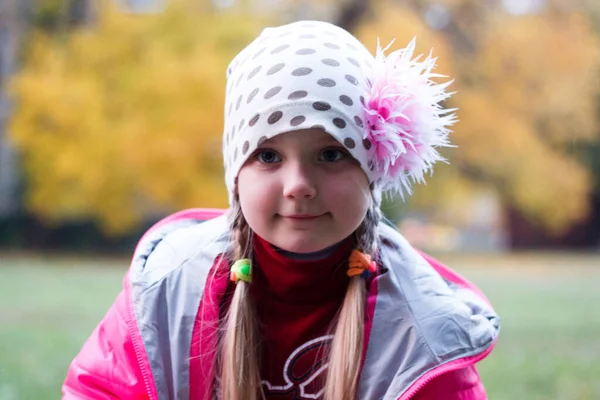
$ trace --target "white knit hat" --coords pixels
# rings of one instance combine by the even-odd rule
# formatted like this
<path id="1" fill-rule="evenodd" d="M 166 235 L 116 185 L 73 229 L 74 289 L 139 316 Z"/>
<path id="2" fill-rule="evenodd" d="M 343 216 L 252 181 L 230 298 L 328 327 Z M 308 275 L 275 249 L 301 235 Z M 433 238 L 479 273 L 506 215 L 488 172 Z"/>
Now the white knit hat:
<path id="1" fill-rule="evenodd" d="M 347 148 L 350 153 L 359 163 L 370 181 L 385 189 L 401 190 L 402 186 L 411 191 L 398 175 L 393 182 L 388 178 L 401 163 L 396 162 L 402 154 L 407 155 L 414 141 L 414 133 L 399 123 L 408 119 L 403 111 L 418 109 L 421 104 L 415 104 L 414 93 L 398 93 L 399 88 L 387 82 L 401 65 L 391 65 L 380 49 L 376 58 L 350 33 L 329 23 L 313 21 L 302 21 L 274 28 L 267 28 L 251 43 L 237 55 L 228 67 L 223 142 L 223 153 L 226 183 L 231 203 L 236 178 L 245 161 L 263 141 L 282 133 L 317 127 L 322 128 Z M 453 121 L 452 115 L 439 116 L 443 112 L 436 103 L 445 98 L 443 90 L 437 89 L 434 103 L 426 116 L 418 115 L 421 120 L 433 114 L 439 118 L 445 118 L 443 126 L 425 127 L 437 130 L 438 141 L 433 146 L 446 145 L 445 138 L 449 131 L 444 127 Z M 416 63 L 402 73 L 404 78 L 424 78 L 419 89 L 436 87 L 423 72 L 423 63 Z M 393 53 L 394 61 L 411 60 L 414 42 L 410 48 Z M 432 160 L 425 160 L 426 167 L 440 158 L 436 151 Z M 401 166 L 403 170 L 395 174 L 407 176 L 406 166 Z M 431 62 L 426 65 L 428 74 L 433 66 Z M 374 81 L 382 77 L 384 85 Z M 392 87 L 396 92 L 385 94 Z M 409 122 L 414 128 L 416 120 Z M 432 99 L 426 98 L 426 102 L 432 103 Z M 428 57 L 426 61 L 436 61 Z"/>

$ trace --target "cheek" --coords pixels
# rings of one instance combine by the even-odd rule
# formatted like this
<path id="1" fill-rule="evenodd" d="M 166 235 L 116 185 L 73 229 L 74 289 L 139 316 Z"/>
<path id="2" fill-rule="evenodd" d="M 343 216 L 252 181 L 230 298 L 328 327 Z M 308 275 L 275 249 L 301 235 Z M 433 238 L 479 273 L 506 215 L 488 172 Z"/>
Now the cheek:
<path id="1" fill-rule="evenodd" d="M 275 207 L 274 202 L 276 197 L 273 196 L 274 186 L 269 180 L 264 178 L 250 170 L 246 170 L 242 169 L 239 174 L 237 184 L 240 204 L 243 214 L 253 230 L 256 230 L 257 225 L 261 225 L 265 223 L 264 221 L 265 217 L 270 215 Z"/>
<path id="2" fill-rule="evenodd" d="M 327 184 L 327 201 L 332 208 L 331 209 L 336 211 L 339 220 L 346 225 L 356 228 L 364 218 L 371 201 L 367 177 L 360 170 L 360 173 L 338 176 Z"/>

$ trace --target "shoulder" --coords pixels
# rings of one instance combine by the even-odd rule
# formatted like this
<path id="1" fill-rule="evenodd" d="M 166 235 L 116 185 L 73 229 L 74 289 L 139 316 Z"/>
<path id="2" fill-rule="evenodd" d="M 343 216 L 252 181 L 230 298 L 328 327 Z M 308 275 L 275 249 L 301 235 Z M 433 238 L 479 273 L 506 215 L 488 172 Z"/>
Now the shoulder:
<path id="1" fill-rule="evenodd" d="M 166 393 L 188 393 L 190 360 L 194 340 L 193 336 L 197 330 L 202 301 L 206 293 L 211 295 L 222 287 L 214 284 L 215 280 L 219 256 L 227 251 L 229 240 L 229 228 L 226 215 L 208 215 L 200 210 L 187 210 L 168 217 L 151 228 L 141 239 L 134 254 L 128 277 L 129 283 L 126 287 L 134 327 L 139 333 L 139 337 L 149 361 L 159 397 L 169 396 Z M 212 313 L 218 316 L 218 311 Z"/>
<path id="2" fill-rule="evenodd" d="M 393 227 L 380 224 L 378 229 L 380 242 L 379 259 L 382 268 L 371 284 L 368 301 L 369 329 L 370 334 L 367 353 L 362 376 L 362 393 L 364 398 L 398 398 L 408 391 L 422 386 L 422 382 L 429 382 L 431 378 L 440 376 L 429 390 L 453 387 L 460 393 L 476 392 L 481 390 L 478 376 L 469 367 L 487 356 L 493 348 L 499 333 L 500 323 L 499 317 L 485 298 L 457 274 L 416 249 Z M 459 365 L 464 368 L 456 372 L 439 375 L 444 371 L 452 370 Z M 480 399 L 485 397 L 477 396 L 464 398 Z M 435 396 L 426 398 L 440 398 Z"/>
<path id="3" fill-rule="evenodd" d="M 464 319 L 467 324 L 476 321 L 490 323 L 496 336 L 499 325 L 499 319 L 492 306 L 482 292 L 472 283 L 442 263 L 430 256 L 416 249 L 396 230 L 392 227 L 383 224 L 379 226 L 381 263 L 386 268 L 382 273 L 381 280 L 388 283 L 392 293 L 396 294 L 400 301 L 406 301 L 416 314 L 422 314 L 417 311 L 425 311 L 422 316 L 424 325 L 432 321 L 431 315 L 427 313 L 428 309 L 434 310 L 438 307 L 443 307 L 447 312 L 439 313 L 439 319 L 444 320 L 449 316 Z"/>
<path id="4" fill-rule="evenodd" d="M 212 213 L 199 209 L 181 211 L 162 220 L 149 229 L 139 242 L 134 253 L 129 273 L 129 279 L 132 285 L 144 287 L 152 286 L 180 268 L 188 261 L 202 255 L 211 261 L 218 255 L 225 251 L 229 242 L 229 228 L 226 215 L 216 210 Z M 201 267 L 208 269 L 213 265 L 210 263 Z"/>
<path id="5" fill-rule="evenodd" d="M 429 284 L 442 290 L 447 287 L 458 289 L 463 289 L 482 300 L 484 302 L 489 304 L 488 300 L 482 292 L 470 281 L 446 265 L 429 255 L 413 247 L 401 233 L 394 228 L 385 224 L 380 224 L 379 229 L 379 236 L 381 243 L 381 252 L 382 256 L 388 263 L 392 273 L 396 275 L 410 274 L 412 279 L 418 276 L 424 279 Z"/>

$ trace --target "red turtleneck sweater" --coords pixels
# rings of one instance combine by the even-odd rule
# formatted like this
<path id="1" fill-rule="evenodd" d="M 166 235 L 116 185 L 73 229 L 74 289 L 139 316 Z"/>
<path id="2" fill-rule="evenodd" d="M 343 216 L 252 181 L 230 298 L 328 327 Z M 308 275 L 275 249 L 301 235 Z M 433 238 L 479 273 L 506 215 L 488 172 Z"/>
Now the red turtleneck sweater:
<path id="1" fill-rule="evenodd" d="M 261 327 L 262 343 L 261 376 L 263 380 L 263 389 L 267 399 L 279 400 L 320 399 L 323 379 L 325 375 L 325 355 L 332 338 L 327 336 L 332 323 L 342 303 L 349 281 L 346 274 L 348 258 L 352 248 L 352 240 L 347 240 L 315 260 L 300 260 L 284 255 L 263 239 L 255 235 L 254 246 L 255 263 L 251 293 L 254 298 Z"/>

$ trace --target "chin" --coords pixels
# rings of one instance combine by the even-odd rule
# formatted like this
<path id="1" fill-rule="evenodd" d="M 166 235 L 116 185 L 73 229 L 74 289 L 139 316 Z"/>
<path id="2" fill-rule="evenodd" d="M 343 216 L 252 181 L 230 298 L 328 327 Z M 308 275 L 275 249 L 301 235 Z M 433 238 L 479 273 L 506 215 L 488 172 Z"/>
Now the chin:
<path id="1" fill-rule="evenodd" d="M 323 250 L 329 246 L 323 244 L 323 242 L 306 241 L 298 240 L 293 240 L 280 243 L 272 243 L 276 246 L 286 251 L 303 254 L 304 253 L 312 253 L 317 252 Z"/>

